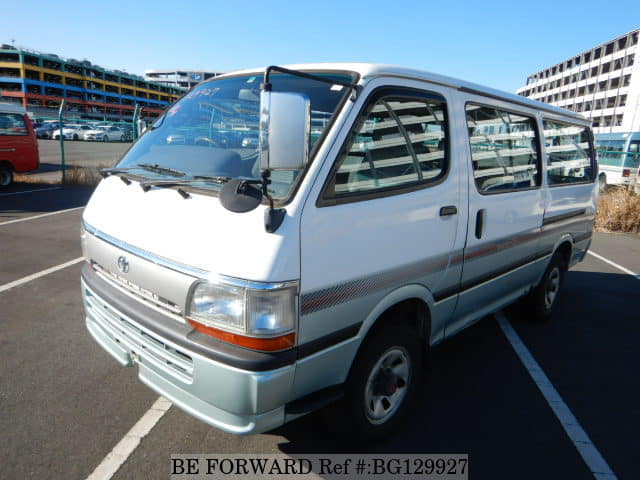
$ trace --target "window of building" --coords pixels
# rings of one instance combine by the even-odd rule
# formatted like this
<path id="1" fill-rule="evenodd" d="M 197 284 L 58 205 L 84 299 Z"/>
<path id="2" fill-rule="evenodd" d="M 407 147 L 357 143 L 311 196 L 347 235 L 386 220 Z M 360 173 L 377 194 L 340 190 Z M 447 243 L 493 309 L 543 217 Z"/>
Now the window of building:
<path id="1" fill-rule="evenodd" d="M 559 99 L 559 94 L 557 93 L 553 95 L 553 99 L 554 101 L 558 101 Z"/>
<path id="2" fill-rule="evenodd" d="M 615 126 L 622 126 L 623 116 L 624 115 L 620 114 L 615 116 L 614 125 Z"/>
<path id="3" fill-rule="evenodd" d="M 584 63 L 587 63 L 591 61 L 591 52 L 587 52 L 583 55 L 584 59 Z"/>
<path id="4" fill-rule="evenodd" d="M 631 54 L 626 57 L 625 67 L 626 66 L 630 66 L 634 64 L 634 54 Z"/>
<path id="5" fill-rule="evenodd" d="M 626 105 L 627 96 L 626 94 L 619 96 L 618 106 L 623 107 Z"/>
<path id="6" fill-rule="evenodd" d="M 547 180 L 550 185 L 558 185 L 593 181 L 594 173 L 593 149 L 591 144 L 589 131 L 587 127 L 562 123 L 545 119 L 543 122 L 545 134 L 547 165 Z"/>
<path id="7" fill-rule="evenodd" d="M 602 119 L 602 123 L 604 127 L 612 126 L 612 116 L 608 115 L 609 116 L 603 116 Z"/>
<path id="8" fill-rule="evenodd" d="M 578 57 L 575 57 L 574 62 L 575 66 L 581 65 L 580 64 L 580 56 L 576 56 Z"/>
<path id="9" fill-rule="evenodd" d="M 568 60 L 567 63 L 567 69 L 568 69 L 572 68 L 573 64 L 573 61 L 572 60 Z"/>
<path id="10" fill-rule="evenodd" d="M 554 65 L 554 67 L 552 67 L 551 74 L 554 75 L 556 74 L 557 69 Z"/>
<path id="11" fill-rule="evenodd" d="M 603 99 L 597 99 L 595 102 L 595 109 L 597 110 L 601 110 L 603 107 Z"/>
<path id="12" fill-rule="evenodd" d="M 597 84 L 593 83 L 587 86 L 588 93 L 592 94 L 593 93 L 595 92 L 596 88 L 595 89 L 596 85 Z"/>
<path id="13" fill-rule="evenodd" d="M 570 82 L 570 77 L 566 76 L 568 77 L 565 77 L 563 83 L 564 85 L 568 85 Z"/>
<path id="14" fill-rule="evenodd" d="M 545 71 L 544 77 L 547 78 L 549 77 L 549 73 L 550 73 L 548 69 L 546 70 Z"/>
<path id="15" fill-rule="evenodd" d="M 638 32 L 636 32 L 631 35 L 631 45 L 636 45 L 638 42 Z"/>
<path id="16" fill-rule="evenodd" d="M 605 91 L 607 88 L 607 81 L 602 81 L 598 83 L 598 91 Z"/>
<path id="17" fill-rule="evenodd" d="M 618 70 L 622 68 L 623 64 L 623 59 L 621 58 L 614 60 L 614 70 Z"/>
<path id="18" fill-rule="evenodd" d="M 623 86 L 626 87 L 630 85 L 630 81 L 631 75 L 625 75 L 623 78 Z"/>
<path id="19" fill-rule="evenodd" d="M 583 104 L 581 103 L 579 103 L 575 105 L 575 107 L 574 111 L 579 112 L 581 112 L 583 108 Z"/>
<path id="20" fill-rule="evenodd" d="M 558 68 L 558 72 L 562 73 L 564 70 L 564 64 L 559 64 Z"/>
<path id="21" fill-rule="evenodd" d="M 513 113 L 491 107 L 467 104 L 467 123 L 469 134 L 475 183 L 479 193 L 498 193 L 511 190 L 532 188 L 540 185 L 540 165 L 538 147 L 539 141 L 534 119 L 517 113 Z"/>
<path id="22" fill-rule="evenodd" d="M 571 77 L 571 82 L 573 83 L 577 82 L 578 78 L 578 74 L 573 74 Z"/>
<path id="23" fill-rule="evenodd" d="M 618 88 L 620 84 L 620 77 L 615 77 L 610 80 L 610 88 Z"/>
<path id="24" fill-rule="evenodd" d="M 584 106 L 584 110 L 587 111 L 591 111 L 592 107 L 592 102 L 590 101 L 586 102 L 585 102 Z"/>
<path id="25" fill-rule="evenodd" d="M 615 107 L 616 97 L 608 97 L 606 100 L 606 108 L 611 108 Z"/>
<path id="26" fill-rule="evenodd" d="M 590 74 L 592 78 L 598 75 L 598 67 L 592 67 Z"/>
<path id="27" fill-rule="evenodd" d="M 605 55 L 609 55 L 609 54 L 613 53 L 614 46 L 614 42 L 611 42 L 605 46 Z"/>
<path id="28" fill-rule="evenodd" d="M 618 40 L 618 50 L 621 50 L 625 48 L 626 46 L 627 41 L 627 37 L 624 37 Z"/>
<path id="29" fill-rule="evenodd" d="M 350 135 L 345 153 L 337 160 L 333 177 L 327 191 L 328 196 L 334 198 L 351 196 L 435 182 L 446 173 L 448 161 L 447 150 L 447 129 L 446 106 L 444 99 L 426 98 L 409 94 L 397 96 L 380 94 L 371 103 Z"/>
<path id="30" fill-rule="evenodd" d="M 561 94 L 561 96 L 563 100 L 567 98 L 567 91 L 563 91 Z"/>
<path id="31" fill-rule="evenodd" d="M 585 87 L 583 86 L 584 87 L 579 87 L 578 90 L 578 96 L 583 96 L 585 93 Z"/>
<path id="32" fill-rule="evenodd" d="M 552 97 L 550 94 L 548 97 L 547 95 L 546 102 L 547 103 L 551 103 L 552 101 Z"/>
<path id="33" fill-rule="evenodd" d="M 574 98 L 575 96 L 576 91 L 577 90 L 573 89 L 569 91 L 569 98 Z"/>
<path id="34" fill-rule="evenodd" d="M 603 64 L 601 68 L 601 73 L 604 74 L 609 72 L 611 68 L 611 64 L 612 63 L 608 62 L 604 64 Z"/>
<path id="35" fill-rule="evenodd" d="M 598 119 L 594 119 L 592 122 L 592 126 L 595 128 L 600 126 L 600 120 Z"/>
<path id="36" fill-rule="evenodd" d="M 589 71 L 585 70 L 580 73 L 580 80 L 584 80 L 587 78 L 587 74 L 588 72 Z"/>
<path id="37" fill-rule="evenodd" d="M 601 48 L 596 48 L 594 51 L 594 59 L 596 59 L 600 58 L 601 54 Z"/>

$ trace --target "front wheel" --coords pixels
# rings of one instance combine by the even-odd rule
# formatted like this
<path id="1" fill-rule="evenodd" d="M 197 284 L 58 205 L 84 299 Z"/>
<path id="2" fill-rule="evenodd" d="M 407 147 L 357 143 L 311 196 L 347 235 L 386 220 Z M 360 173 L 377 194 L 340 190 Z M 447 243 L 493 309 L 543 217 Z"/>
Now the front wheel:
<path id="1" fill-rule="evenodd" d="M 104 136 L 103 136 L 102 140 L 103 142 L 107 142 L 108 141 L 108 137 L 106 135 Z"/>
<path id="2" fill-rule="evenodd" d="M 125 137 L 123 134 L 120 138 L 120 141 L 123 142 L 125 141 Z"/>
<path id="3" fill-rule="evenodd" d="M 399 427 L 408 414 L 415 399 L 422 361 L 421 345 L 417 335 L 406 325 L 394 322 L 382 327 L 370 337 L 366 339 L 355 361 L 348 378 L 345 390 L 344 407 L 345 418 L 341 420 L 353 431 L 364 438 L 380 439 L 387 436 Z"/>
<path id="4" fill-rule="evenodd" d="M 5 166 L 0 166 L 0 187 L 8 187 L 13 181 L 13 173 L 11 169 L 9 167 Z"/>
<path id="5" fill-rule="evenodd" d="M 77 134 L 74 134 L 72 138 L 74 141 L 77 141 L 79 138 Z"/>

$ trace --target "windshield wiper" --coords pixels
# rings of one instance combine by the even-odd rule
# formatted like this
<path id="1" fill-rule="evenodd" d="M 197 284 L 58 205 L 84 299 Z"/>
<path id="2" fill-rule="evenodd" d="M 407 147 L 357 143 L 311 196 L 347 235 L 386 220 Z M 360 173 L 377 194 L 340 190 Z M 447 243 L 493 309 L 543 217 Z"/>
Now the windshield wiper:
<path id="1" fill-rule="evenodd" d="M 212 183 L 223 184 L 231 180 L 233 177 L 225 176 L 214 176 L 196 175 L 187 179 L 176 179 L 172 180 L 168 179 L 148 180 L 139 183 L 141 187 L 146 193 L 152 186 L 172 187 L 177 186 L 188 185 L 193 183 L 208 182 Z M 178 189 L 179 193 L 185 198 L 186 193 L 182 190 Z"/>
<path id="2" fill-rule="evenodd" d="M 151 164 L 145 163 L 143 164 L 138 164 L 137 167 L 160 173 L 166 173 L 181 177 L 186 176 L 185 172 L 175 169 L 167 167 L 164 167 L 158 164 Z"/>

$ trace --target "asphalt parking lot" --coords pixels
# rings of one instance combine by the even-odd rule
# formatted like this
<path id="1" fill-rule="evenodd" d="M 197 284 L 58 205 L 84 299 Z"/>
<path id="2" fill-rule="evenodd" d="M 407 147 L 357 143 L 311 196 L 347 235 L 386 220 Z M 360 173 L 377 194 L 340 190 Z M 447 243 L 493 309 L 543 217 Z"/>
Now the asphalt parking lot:
<path id="1" fill-rule="evenodd" d="M 159 397 L 137 380 L 135 368 L 122 368 L 92 340 L 85 329 L 79 284 L 80 268 L 79 228 L 82 209 L 91 193 L 88 189 L 19 185 L 0 195 L 0 317 L 0 478 L 88 478 Z M 470 479 L 568 479 L 615 478 L 595 475 L 581 456 L 494 317 L 488 317 L 433 350 L 429 370 L 423 381 L 420 406 L 409 424 L 395 436 L 382 444 L 356 444 L 326 431 L 321 414 L 312 414 L 275 431 L 255 436 L 236 436 L 213 429 L 171 406 L 123 463 L 112 478 L 168 478 L 172 453 L 341 453 L 364 452 L 389 453 L 469 453 Z M 637 375 L 640 308 L 637 301 L 638 279 L 618 267 L 640 273 L 640 235 L 595 234 L 590 255 L 568 273 L 561 302 L 551 323 L 530 324 L 516 307 L 505 312 L 510 324 L 618 479 L 640 479 L 640 464 L 637 460 L 637 432 L 640 428 L 640 386 Z"/>

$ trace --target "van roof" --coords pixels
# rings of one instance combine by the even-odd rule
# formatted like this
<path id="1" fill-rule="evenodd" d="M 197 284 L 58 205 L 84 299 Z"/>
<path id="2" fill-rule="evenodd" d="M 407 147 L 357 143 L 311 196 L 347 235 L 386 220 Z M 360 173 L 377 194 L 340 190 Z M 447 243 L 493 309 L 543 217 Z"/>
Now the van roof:
<path id="1" fill-rule="evenodd" d="M 527 106 L 533 108 L 588 122 L 585 117 L 577 113 L 518 95 L 447 76 L 431 72 L 391 65 L 370 63 L 312 63 L 306 64 L 281 65 L 282 67 L 295 70 L 304 70 L 308 71 L 319 70 L 351 71 L 359 74 L 362 81 L 382 76 L 422 80 L 451 87 L 460 90 L 492 97 Z M 221 78 L 264 71 L 265 67 L 229 72 L 206 81 L 214 81 Z"/>
<path id="2" fill-rule="evenodd" d="M 13 104 L 7 103 L 0 103 L 0 112 L 25 114 L 26 113 L 26 109 L 20 105 Z"/>

